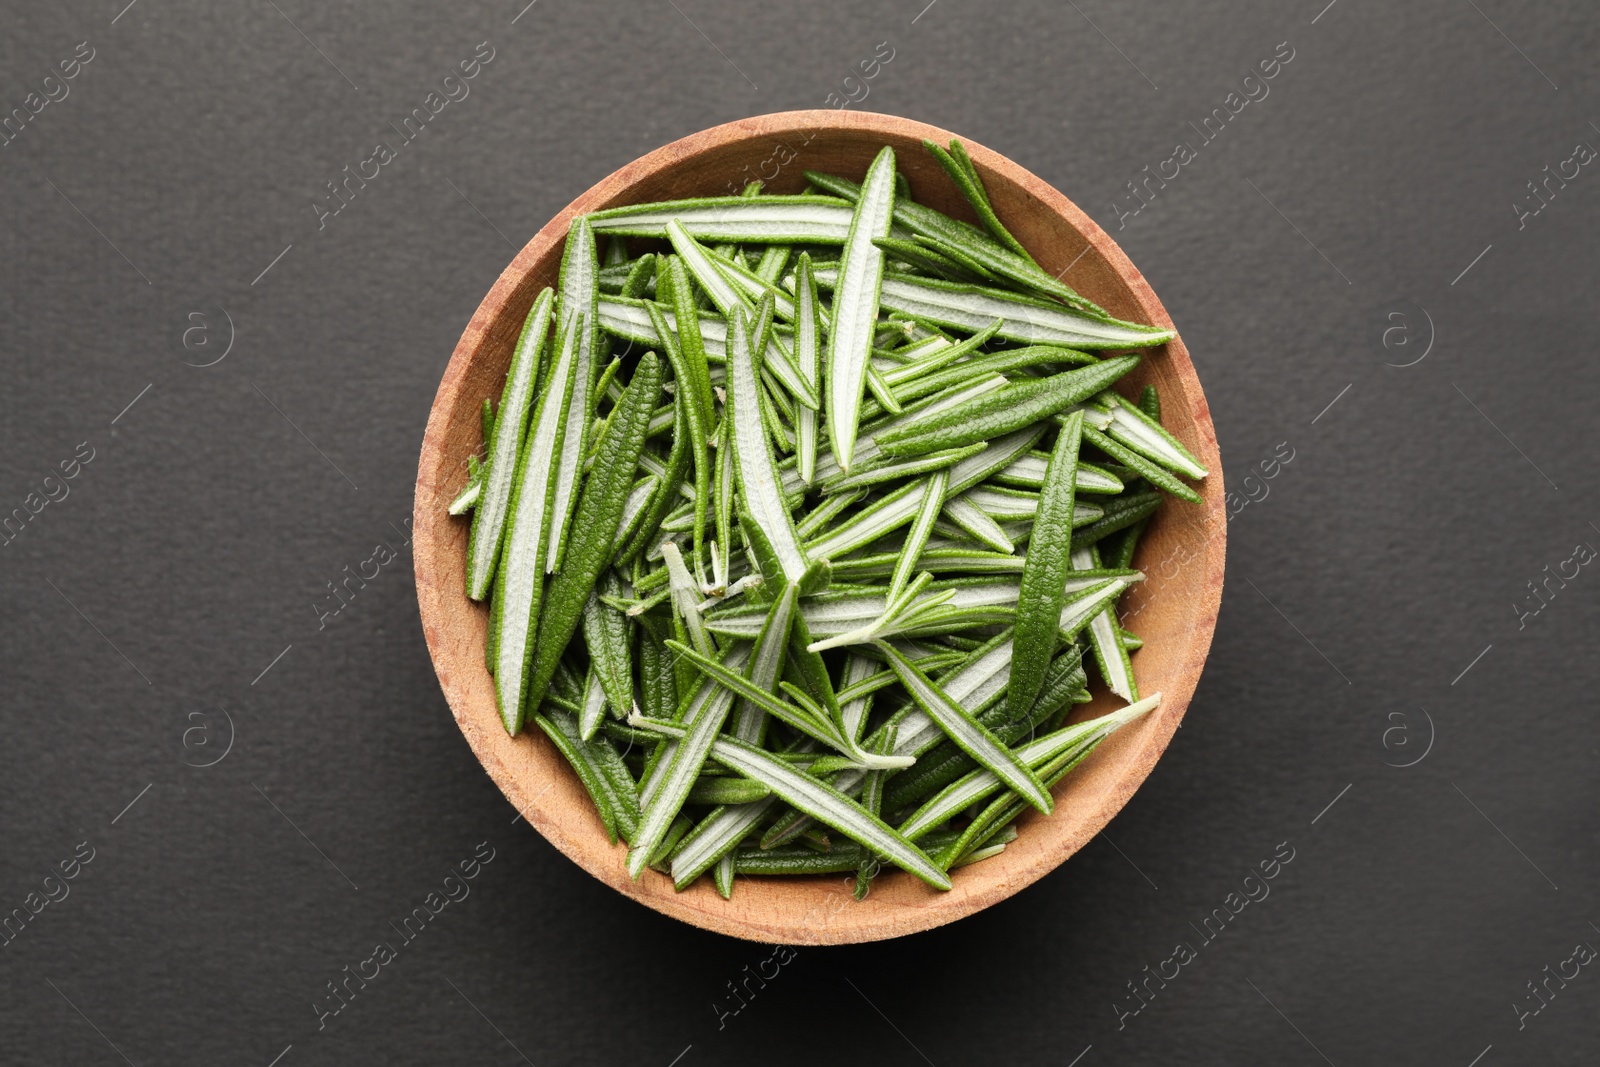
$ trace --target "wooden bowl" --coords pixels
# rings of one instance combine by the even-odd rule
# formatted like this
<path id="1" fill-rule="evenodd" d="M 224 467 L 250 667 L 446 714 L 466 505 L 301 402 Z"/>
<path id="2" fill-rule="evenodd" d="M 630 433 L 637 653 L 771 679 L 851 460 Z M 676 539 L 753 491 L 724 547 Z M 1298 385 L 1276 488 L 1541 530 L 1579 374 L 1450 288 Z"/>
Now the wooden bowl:
<path id="1" fill-rule="evenodd" d="M 883 873 L 864 902 L 851 899 L 852 877 L 740 878 L 730 901 L 722 899 L 706 877 L 679 893 L 667 877 L 647 869 L 636 882 L 625 873 L 625 845 L 609 845 L 593 805 L 561 755 L 537 729 L 510 738 L 501 724 L 485 659 L 487 608 L 468 599 L 463 590 L 468 522 L 446 516 L 446 506 L 467 480 L 467 457 L 481 448 L 480 407 L 484 397 L 499 394 L 518 332 L 538 291 L 555 283 L 564 240 L 574 216 L 618 205 L 734 192 L 758 176 L 772 193 L 799 193 L 806 168 L 859 179 L 882 144 L 891 144 L 918 200 L 969 222 L 977 219 L 920 142 L 948 143 L 953 133 L 899 117 L 851 111 L 813 110 L 766 115 L 718 126 L 661 147 L 600 181 L 547 223 L 509 264 L 479 306 L 456 346 L 434 401 L 421 453 L 415 499 L 415 568 L 422 623 L 434 666 L 457 723 L 490 776 L 529 822 L 566 855 L 610 887 L 658 911 L 719 933 L 771 943 L 836 945 L 896 937 L 949 923 L 1010 896 L 1054 869 L 1102 829 L 1146 778 L 1177 728 L 1197 684 L 1217 620 L 1223 577 L 1226 525 L 1219 453 L 1205 397 L 1181 339 L 1151 350 L 1126 386 L 1159 385 L 1165 424 L 1212 472 L 1200 485 L 1201 504 L 1167 500 L 1142 538 L 1135 563 L 1149 575 L 1126 623 L 1146 644 L 1132 659 L 1141 692 L 1164 694 L 1160 710 L 1113 735 L 1055 789 L 1056 809 L 1049 817 L 1030 810 L 1018 822 L 1019 837 L 998 856 L 953 872 L 954 889 L 940 893 L 900 870 Z M 963 137 L 1000 217 L 1045 268 L 1122 319 L 1170 327 L 1171 321 L 1150 286 L 1111 238 L 1060 192 L 1011 161 Z M 1083 719 L 1108 713 L 1122 702 L 1103 694 L 1077 712 Z"/>

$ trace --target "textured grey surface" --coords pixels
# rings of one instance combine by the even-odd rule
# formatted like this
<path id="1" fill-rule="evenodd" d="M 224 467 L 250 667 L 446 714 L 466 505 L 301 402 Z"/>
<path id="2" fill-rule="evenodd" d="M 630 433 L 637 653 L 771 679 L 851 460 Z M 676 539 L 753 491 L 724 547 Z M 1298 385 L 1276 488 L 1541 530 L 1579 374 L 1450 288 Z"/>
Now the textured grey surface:
<path id="1" fill-rule="evenodd" d="M 0 911 L 41 909 L 0 947 L 0 1058 L 9 1063 L 671 1063 L 810 1062 L 820 1054 L 895 1063 L 1579 1063 L 1600 1050 L 1599 980 L 1573 946 L 1600 943 L 1594 716 L 1600 573 L 1585 565 L 1542 603 L 1527 588 L 1600 539 L 1592 355 L 1600 175 L 1586 165 L 1534 216 L 1528 182 L 1599 140 L 1594 6 L 1496 0 L 1001 4 L 478 3 L 71 2 L 4 6 L 0 90 L 6 111 L 56 95 L 1 148 L 0 512 L 46 505 L 0 551 Z M 1007 154 L 1065 192 L 1110 229 L 1154 285 L 1187 340 L 1212 405 L 1232 490 L 1284 441 L 1294 455 L 1232 520 L 1227 594 L 1212 656 L 1183 731 L 1106 837 L 1034 887 L 957 926 L 884 945 L 778 954 L 662 919 L 598 885 L 519 822 L 468 752 L 439 695 L 419 630 L 404 529 L 422 429 L 439 375 L 463 325 L 516 246 L 593 181 L 669 139 L 747 114 L 818 106 L 881 41 L 895 49 L 859 106 L 935 122 Z M 315 202 L 485 40 L 494 58 L 320 231 Z M 1210 144 L 1193 129 L 1283 43 L 1294 56 Z M 1209 942 L 1196 927 L 1286 842 L 1294 858 Z M 337 1016 L 312 1006 L 383 939 L 403 947 Z M 1183 140 L 1195 156 L 1136 216 L 1125 184 Z M 373 558 L 399 553 L 336 617 L 326 584 Z M 446 888 L 456 897 L 409 943 L 389 925 Z M 1126 982 L 1178 969 L 1139 1011 Z M 68 81 L 43 81 L 86 40 L 94 57 Z M 727 983 L 777 971 L 738 1011 Z"/>

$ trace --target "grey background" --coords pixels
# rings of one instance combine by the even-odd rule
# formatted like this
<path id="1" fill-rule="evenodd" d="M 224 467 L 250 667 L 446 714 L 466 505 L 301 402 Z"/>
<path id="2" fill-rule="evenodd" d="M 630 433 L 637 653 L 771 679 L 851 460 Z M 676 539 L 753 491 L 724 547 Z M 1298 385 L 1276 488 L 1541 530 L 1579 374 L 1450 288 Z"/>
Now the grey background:
<path id="1" fill-rule="evenodd" d="M 1 152 L 0 513 L 11 513 L 84 441 L 95 457 L 0 555 L 0 913 L 10 914 L 85 840 L 95 858 L 0 953 L 0 1059 L 9 1064 L 680 1063 L 801 1062 L 1135 1064 L 1576 1063 L 1600 1050 L 1600 976 L 1584 969 L 1535 1016 L 1527 985 L 1599 937 L 1594 718 L 1600 577 L 1591 566 L 1518 625 L 1528 583 L 1600 538 L 1593 345 L 1600 177 L 1590 165 L 1521 229 L 1511 205 L 1580 141 L 1599 146 L 1594 6 L 1491 0 L 1006 4 L 802 4 L 509 2 L 315 5 L 301 0 L 6 3 L 0 31 L 0 101 L 8 113 L 84 40 L 96 55 Z M 1061 189 L 1112 231 L 1167 304 L 1204 378 L 1232 487 L 1283 441 L 1295 456 L 1231 522 L 1227 593 L 1212 655 L 1183 731 L 1110 832 L 1033 888 L 952 927 L 887 944 L 801 951 L 736 1015 L 726 986 L 772 953 L 661 918 L 600 886 L 514 817 L 451 723 L 421 639 L 404 531 L 423 423 L 459 331 L 506 261 L 552 213 L 600 177 L 669 139 L 747 114 L 821 106 L 881 40 L 895 50 L 859 106 L 938 123 L 1005 153 Z M 483 841 L 495 852 L 469 889 L 322 1030 L 311 1003 Z M 324 230 L 310 205 L 483 40 L 495 53 L 478 77 Z M 1285 40 L 1295 53 L 1270 88 L 1120 231 L 1113 202 Z M 1295 855 L 1271 886 L 1136 1016 L 1127 989 L 1284 841 Z M 401 555 L 321 630 L 315 605 L 382 540 Z"/>

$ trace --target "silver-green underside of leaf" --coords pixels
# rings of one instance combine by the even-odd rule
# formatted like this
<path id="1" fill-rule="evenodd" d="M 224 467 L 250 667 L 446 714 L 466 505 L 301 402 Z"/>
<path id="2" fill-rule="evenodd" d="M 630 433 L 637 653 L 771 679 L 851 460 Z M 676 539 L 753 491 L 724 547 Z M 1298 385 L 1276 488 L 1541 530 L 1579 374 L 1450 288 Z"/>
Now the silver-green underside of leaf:
<path id="1" fill-rule="evenodd" d="M 624 207 L 604 210 L 587 216 L 595 233 L 665 238 L 667 224 L 675 218 L 696 240 L 718 242 L 842 244 L 848 234 L 854 206 L 847 201 L 829 197 L 805 196 L 763 196 L 752 199 L 737 197 L 693 199 L 659 203 L 640 208 Z"/>
<path id="2" fill-rule="evenodd" d="M 886 273 L 881 284 L 880 306 L 939 325 L 969 332 L 979 332 L 998 318 L 1004 321 L 998 335 L 1008 339 L 1031 344 L 1051 344 L 1074 348 L 1120 350 L 1160 345 L 1176 336 L 1174 331 L 1077 313 L 1063 305 L 991 289 Z M 833 286 L 838 272 L 819 268 L 815 273 L 819 285 Z"/>
<path id="3" fill-rule="evenodd" d="M 825 413 L 832 453 L 841 470 L 849 471 L 854 454 L 858 422 L 866 372 L 875 334 L 879 303 L 878 292 L 884 270 L 884 255 L 873 239 L 888 237 L 895 196 L 894 181 L 895 167 L 893 151 L 885 146 L 867 172 L 843 250 L 832 311 L 832 328 L 829 332 L 825 364 L 826 408 Z"/>

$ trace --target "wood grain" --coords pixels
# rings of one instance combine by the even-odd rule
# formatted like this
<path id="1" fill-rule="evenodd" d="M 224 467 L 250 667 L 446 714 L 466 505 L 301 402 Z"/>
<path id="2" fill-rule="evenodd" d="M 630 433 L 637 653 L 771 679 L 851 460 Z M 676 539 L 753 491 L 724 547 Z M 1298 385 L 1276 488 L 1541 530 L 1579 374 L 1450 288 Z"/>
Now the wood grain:
<path id="1" fill-rule="evenodd" d="M 1184 716 L 1209 650 L 1222 592 L 1226 531 L 1222 470 L 1208 405 L 1181 338 L 1152 350 L 1124 386 L 1158 385 L 1165 424 L 1213 473 L 1199 485 L 1200 505 L 1168 500 L 1151 523 L 1134 562 L 1149 575 L 1140 609 L 1129 626 L 1147 642 L 1132 659 L 1141 692 L 1165 694 L 1160 710 L 1115 734 L 1055 789 L 1057 808 L 1049 817 L 1030 810 L 1018 823 L 1019 837 L 1000 856 L 954 871 L 952 891 L 936 892 L 902 871 L 883 873 L 863 903 L 850 898 L 854 877 L 741 878 L 730 901 L 721 898 L 705 877 L 682 893 L 654 870 L 633 881 L 625 874 L 625 845 L 609 845 L 590 800 L 558 752 L 536 729 L 512 739 L 502 727 L 484 654 L 488 609 L 468 600 L 463 589 L 468 522 L 446 516 L 446 506 L 467 480 L 467 457 L 482 446 L 479 411 L 484 396 L 498 396 L 518 332 L 538 290 L 555 282 L 564 238 L 575 215 L 608 207 L 691 196 L 724 195 L 759 175 L 771 193 L 799 193 L 804 169 L 818 169 L 860 180 L 877 149 L 890 143 L 918 201 L 970 222 L 977 220 L 920 142 L 927 138 L 945 145 L 955 134 L 911 120 L 872 113 L 818 110 L 777 113 L 730 123 L 675 141 L 627 165 L 585 192 L 544 226 L 511 262 L 483 300 L 454 350 L 431 410 L 419 464 L 414 514 L 416 583 L 425 637 L 446 698 L 469 745 L 505 795 L 551 843 L 603 883 L 662 913 L 719 933 L 772 943 L 837 945 L 896 937 L 946 924 L 1010 896 L 1056 868 L 1101 830 L 1147 777 Z M 1043 267 L 1123 319 L 1168 327 L 1173 324 L 1148 283 L 1111 238 L 1065 196 L 1019 165 L 963 137 L 1000 217 Z M 1103 692 L 1075 717 L 1096 718 L 1122 703 Z"/>

